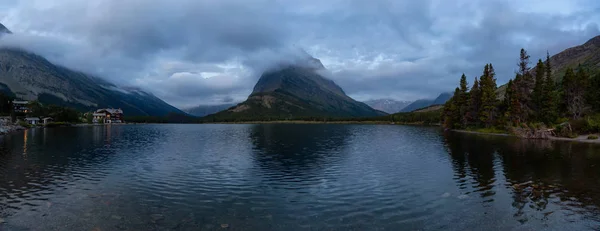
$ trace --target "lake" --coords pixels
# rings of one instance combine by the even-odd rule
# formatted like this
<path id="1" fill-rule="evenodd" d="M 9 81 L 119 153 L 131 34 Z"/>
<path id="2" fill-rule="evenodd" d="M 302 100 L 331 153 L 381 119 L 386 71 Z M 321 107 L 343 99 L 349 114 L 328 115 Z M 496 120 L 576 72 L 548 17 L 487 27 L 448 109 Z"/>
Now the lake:
<path id="1" fill-rule="evenodd" d="M 515 138 L 441 132 L 440 128 L 390 125 L 340 125 L 308 124 L 216 125 L 132 125 L 34 129 L 0 137 L 0 230 L 435 230 L 590 230 L 600 228 L 600 145 L 552 141 L 519 140 Z"/>

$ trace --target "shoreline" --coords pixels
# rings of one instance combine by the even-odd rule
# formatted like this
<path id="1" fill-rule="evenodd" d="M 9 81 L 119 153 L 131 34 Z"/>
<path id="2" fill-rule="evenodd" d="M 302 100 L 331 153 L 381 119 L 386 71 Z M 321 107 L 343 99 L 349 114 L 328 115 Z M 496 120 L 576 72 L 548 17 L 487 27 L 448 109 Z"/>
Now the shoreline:
<path id="1" fill-rule="evenodd" d="M 463 130 L 451 130 L 449 131 L 468 134 L 485 135 L 499 136 L 506 137 L 513 137 L 521 139 L 532 140 L 542 140 L 563 141 L 567 141 L 576 142 L 587 143 L 600 144 L 600 139 L 588 139 L 586 138 L 590 135 L 598 135 L 596 134 L 591 134 L 581 135 L 575 138 L 571 138 L 561 137 L 551 136 L 547 139 L 529 139 L 506 133 L 489 133 L 473 131 Z"/>
<path id="2" fill-rule="evenodd" d="M 413 123 L 402 123 L 386 121 L 314 121 L 292 120 L 282 120 L 278 121 L 251 121 L 229 122 L 217 122 L 195 123 L 191 124 L 366 124 L 389 125 L 412 125 L 433 126 L 440 126 L 440 124 L 435 124 Z"/>

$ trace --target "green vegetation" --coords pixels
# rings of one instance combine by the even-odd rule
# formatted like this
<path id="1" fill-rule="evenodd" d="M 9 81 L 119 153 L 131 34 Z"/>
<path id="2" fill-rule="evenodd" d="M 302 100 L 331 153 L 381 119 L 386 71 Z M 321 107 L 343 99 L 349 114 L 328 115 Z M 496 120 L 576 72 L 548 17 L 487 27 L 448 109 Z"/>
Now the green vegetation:
<path id="1" fill-rule="evenodd" d="M 71 126 L 71 123 L 65 122 L 50 122 L 44 125 L 47 127 L 56 127 L 67 126 Z"/>
<path id="2" fill-rule="evenodd" d="M 55 122 L 65 122 L 76 123 L 80 122 L 81 113 L 75 109 L 53 105 L 46 105 L 48 106 L 43 105 L 37 101 L 31 101 L 28 106 L 32 112 L 27 115 L 33 117 L 52 117 Z"/>
<path id="3" fill-rule="evenodd" d="M 590 135 L 586 138 L 589 140 L 594 140 L 598 139 L 598 136 L 594 135 Z"/>
<path id="4" fill-rule="evenodd" d="M 32 127 L 34 126 L 24 121 L 19 121 L 18 124 L 19 125 L 23 127 L 28 128 Z"/>
<path id="5" fill-rule="evenodd" d="M 494 68 L 491 64 L 486 64 L 481 76 L 475 79 L 470 91 L 468 91 L 465 74 L 461 75 L 459 87 L 455 91 L 453 97 L 445 104 L 442 118 L 444 127 L 450 129 L 462 129 L 494 133 L 503 132 L 516 128 L 538 129 L 542 130 L 555 124 L 561 124 L 555 127 L 555 133 L 560 136 L 573 137 L 580 133 L 589 133 L 600 132 L 600 107 L 600 74 L 590 77 L 588 70 L 580 66 L 576 69 L 567 68 L 561 82 L 557 83 L 553 80 L 550 59 L 548 54 L 545 61 L 539 60 L 532 71 L 529 66 L 529 56 L 525 50 L 521 49 L 516 77 L 508 82 L 503 100 L 498 97 Z M 567 121 L 568 126 L 564 126 Z"/>
<path id="6" fill-rule="evenodd" d="M 393 114 L 387 117 L 391 117 L 391 121 L 395 123 L 406 124 L 419 124 L 430 125 L 439 124 L 442 110 L 434 110 L 436 111 L 419 112 L 415 112 L 399 113 Z M 373 119 L 381 121 L 386 117 L 379 117 L 379 119 Z"/>
<path id="7" fill-rule="evenodd" d="M 198 123 L 202 122 L 199 118 L 191 116 L 185 114 L 173 113 L 169 113 L 168 115 L 164 116 L 126 116 L 124 119 L 125 121 L 133 123 Z"/>
<path id="8" fill-rule="evenodd" d="M 506 134 L 506 131 L 504 130 L 493 127 L 489 127 L 491 128 L 474 128 L 466 129 L 469 131 L 481 133 L 498 134 Z"/>
<path id="9" fill-rule="evenodd" d="M 89 124 L 92 124 L 93 122 L 93 113 L 87 113 L 83 116 L 85 116 L 85 122 Z"/>
<path id="10" fill-rule="evenodd" d="M 11 115 L 13 108 L 12 102 L 14 99 L 13 97 L 3 94 L 5 93 L 0 92 L 0 115 L 5 116 Z"/>

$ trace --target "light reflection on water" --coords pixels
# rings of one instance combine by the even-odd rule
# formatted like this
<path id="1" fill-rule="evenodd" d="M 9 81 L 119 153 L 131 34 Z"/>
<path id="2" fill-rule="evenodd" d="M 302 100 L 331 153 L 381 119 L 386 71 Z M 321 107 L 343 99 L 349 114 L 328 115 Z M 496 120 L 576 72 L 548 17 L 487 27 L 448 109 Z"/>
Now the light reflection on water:
<path id="1" fill-rule="evenodd" d="M 598 228 L 600 201 L 600 147 L 592 144 L 522 140 L 503 137 L 482 136 L 440 132 L 438 128 L 382 125 L 120 125 L 67 128 L 35 129 L 0 137 L 0 216 L 6 223 L 0 225 L 0 230 L 220 230 L 225 223 L 229 230 L 469 230 L 494 229 L 538 230 L 542 229 L 577 230 Z"/>

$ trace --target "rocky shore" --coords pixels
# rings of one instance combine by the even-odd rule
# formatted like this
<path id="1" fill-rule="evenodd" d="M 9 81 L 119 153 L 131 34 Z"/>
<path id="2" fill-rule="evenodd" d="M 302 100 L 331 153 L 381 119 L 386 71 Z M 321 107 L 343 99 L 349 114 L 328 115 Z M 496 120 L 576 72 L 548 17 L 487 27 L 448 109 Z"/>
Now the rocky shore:
<path id="1" fill-rule="evenodd" d="M 9 123 L 1 123 L 0 126 L 0 135 L 2 135 L 10 133 L 16 131 L 25 130 L 26 128 L 22 126 Z"/>

